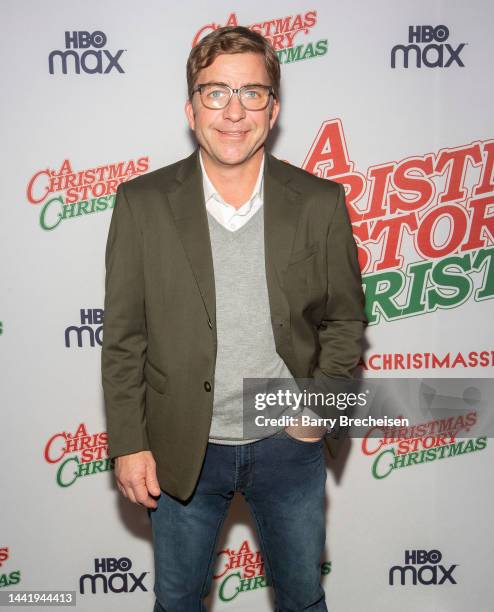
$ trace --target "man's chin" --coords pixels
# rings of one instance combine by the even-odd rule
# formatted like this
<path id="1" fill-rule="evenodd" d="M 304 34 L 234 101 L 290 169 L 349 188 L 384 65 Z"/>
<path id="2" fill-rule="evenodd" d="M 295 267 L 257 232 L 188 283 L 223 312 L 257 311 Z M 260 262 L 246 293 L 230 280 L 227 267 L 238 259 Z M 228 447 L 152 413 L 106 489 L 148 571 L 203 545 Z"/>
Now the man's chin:
<path id="1" fill-rule="evenodd" d="M 250 151 L 246 153 L 245 151 L 241 152 L 233 151 L 235 152 L 219 152 L 214 155 L 209 156 L 217 163 L 221 165 L 228 166 L 239 166 L 244 164 L 250 160 L 255 154 L 259 149 L 255 151 Z"/>

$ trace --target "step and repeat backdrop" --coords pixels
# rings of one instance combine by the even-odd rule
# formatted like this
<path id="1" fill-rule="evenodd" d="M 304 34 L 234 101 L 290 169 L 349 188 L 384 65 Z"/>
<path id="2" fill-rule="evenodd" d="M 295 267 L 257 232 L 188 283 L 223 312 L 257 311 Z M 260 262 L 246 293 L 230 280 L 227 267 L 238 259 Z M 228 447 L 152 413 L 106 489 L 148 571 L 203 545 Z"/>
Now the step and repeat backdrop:
<path id="1" fill-rule="evenodd" d="M 2 169 L 1 199 L 2 297 L 0 308 L 0 348 L 2 359 L 0 593 L 10 590 L 74 590 L 79 611 L 152 611 L 154 575 L 150 527 L 146 511 L 122 498 L 115 486 L 108 450 L 100 375 L 104 290 L 104 250 L 118 184 L 187 156 L 195 147 L 183 111 L 186 96 L 185 65 L 190 48 L 203 36 L 221 25 L 247 25 L 270 39 L 282 64 L 282 112 L 269 146 L 274 154 L 321 177 L 343 182 L 360 256 L 369 322 L 360 374 L 365 377 L 488 378 L 493 373 L 494 221 L 494 138 L 492 60 L 494 53 L 494 5 L 487 0 L 460 1 L 268 0 L 262 3 L 146 0 L 139 5 L 129 0 L 46 2 L 2 0 Z M 468 439 L 465 425 L 437 423 L 416 434 L 348 439 L 336 460 L 327 457 L 327 545 L 320 569 L 330 612 L 491 612 L 494 608 L 492 494 L 493 442 L 485 436 Z M 273 590 L 266 585 L 262 555 L 248 507 L 237 497 L 218 543 L 209 609 L 218 612 L 273 610 Z"/>

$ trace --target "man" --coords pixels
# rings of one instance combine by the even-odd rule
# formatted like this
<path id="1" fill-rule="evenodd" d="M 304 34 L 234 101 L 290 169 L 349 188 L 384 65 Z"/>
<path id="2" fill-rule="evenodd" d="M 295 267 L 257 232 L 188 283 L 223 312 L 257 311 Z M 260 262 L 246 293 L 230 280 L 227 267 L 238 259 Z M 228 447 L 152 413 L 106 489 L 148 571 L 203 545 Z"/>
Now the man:
<path id="1" fill-rule="evenodd" d="M 242 378 L 247 377 L 348 378 L 358 361 L 365 316 L 357 256 L 341 185 L 320 179 L 280 161 L 265 152 L 264 143 L 278 116 L 280 69 L 276 54 L 262 36 L 243 27 L 226 27 L 207 35 L 191 52 L 187 66 L 188 94 L 185 113 L 199 144 L 198 151 L 186 159 L 119 186 L 109 233 L 106 257 L 107 270 L 102 365 L 110 448 L 119 490 L 132 501 L 147 506 L 152 524 L 156 567 L 155 612 L 189 612 L 204 610 L 203 599 L 210 590 L 216 540 L 235 490 L 244 494 L 257 525 L 268 583 L 274 587 L 278 611 L 327 611 L 320 579 L 320 563 L 325 541 L 324 497 L 326 476 L 322 436 L 282 429 L 273 435 L 244 439 L 242 432 Z"/>

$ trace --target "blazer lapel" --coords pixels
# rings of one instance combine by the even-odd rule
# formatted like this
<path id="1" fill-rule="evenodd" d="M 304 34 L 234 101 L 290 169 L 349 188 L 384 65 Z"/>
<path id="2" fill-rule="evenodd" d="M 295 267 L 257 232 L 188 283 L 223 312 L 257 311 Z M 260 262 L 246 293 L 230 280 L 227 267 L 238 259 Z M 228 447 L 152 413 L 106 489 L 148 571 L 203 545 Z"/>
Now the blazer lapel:
<path id="1" fill-rule="evenodd" d="M 269 299 L 272 318 L 286 320 L 288 313 L 288 304 L 284 296 L 283 289 L 284 276 L 292 250 L 299 219 L 301 208 L 299 204 L 300 193 L 289 185 L 290 177 L 284 163 L 267 153 L 264 180 L 264 219 L 266 271 Z"/>
<path id="2" fill-rule="evenodd" d="M 215 323 L 215 296 L 214 273 L 208 222 L 202 182 L 202 175 L 198 155 L 198 149 L 179 166 L 176 177 L 178 186 L 167 194 L 178 232 L 195 278 L 211 324 Z"/>

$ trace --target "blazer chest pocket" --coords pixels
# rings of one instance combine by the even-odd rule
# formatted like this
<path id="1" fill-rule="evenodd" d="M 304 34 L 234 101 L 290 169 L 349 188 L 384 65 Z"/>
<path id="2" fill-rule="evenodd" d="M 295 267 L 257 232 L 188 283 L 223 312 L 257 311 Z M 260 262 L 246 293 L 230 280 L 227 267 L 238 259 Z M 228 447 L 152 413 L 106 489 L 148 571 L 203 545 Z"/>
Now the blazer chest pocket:
<path id="1" fill-rule="evenodd" d="M 285 274 L 285 289 L 294 300 L 294 308 L 300 307 L 301 303 L 306 304 L 317 299 L 319 292 L 318 287 L 319 283 L 318 278 L 320 274 L 320 263 L 318 255 L 319 251 L 319 243 L 316 242 L 303 249 L 295 251 L 290 257 Z"/>
<path id="2" fill-rule="evenodd" d="M 148 361 L 146 361 L 144 368 L 144 377 L 147 384 L 154 390 L 158 393 L 165 395 L 167 390 L 167 376 L 159 370 Z"/>
<path id="3" fill-rule="evenodd" d="M 312 245 L 296 251 L 291 254 L 288 264 L 288 268 L 292 265 L 310 261 L 317 252 L 319 247 L 318 243 L 313 243 Z"/>

